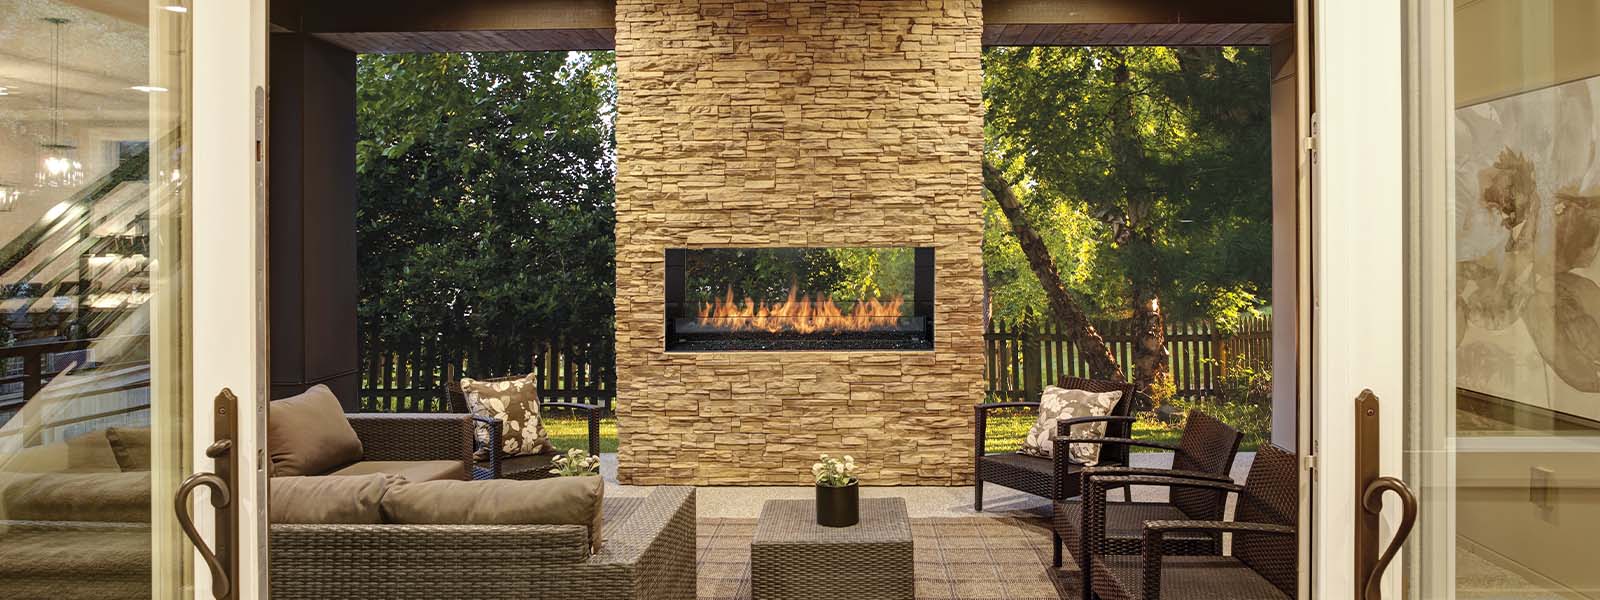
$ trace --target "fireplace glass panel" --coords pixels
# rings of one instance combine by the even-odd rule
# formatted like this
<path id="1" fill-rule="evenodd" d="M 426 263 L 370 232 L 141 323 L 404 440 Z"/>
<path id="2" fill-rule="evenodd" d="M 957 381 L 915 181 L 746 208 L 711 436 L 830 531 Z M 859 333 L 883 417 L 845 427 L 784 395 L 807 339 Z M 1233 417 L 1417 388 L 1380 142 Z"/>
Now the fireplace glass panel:
<path id="1" fill-rule="evenodd" d="M 902 247 L 885 248 L 833 247 L 829 248 L 746 248 L 668 249 L 666 259 L 666 349 L 670 351 L 895 350 L 925 350 L 933 348 L 933 249 Z"/>

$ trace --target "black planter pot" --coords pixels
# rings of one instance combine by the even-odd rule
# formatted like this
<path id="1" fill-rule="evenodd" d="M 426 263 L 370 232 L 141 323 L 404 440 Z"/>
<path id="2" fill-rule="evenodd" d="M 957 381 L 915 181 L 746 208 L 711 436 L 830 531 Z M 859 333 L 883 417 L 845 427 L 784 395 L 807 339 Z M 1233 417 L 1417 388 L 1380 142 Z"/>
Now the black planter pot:
<path id="1" fill-rule="evenodd" d="M 833 527 L 847 527 L 855 525 L 859 522 L 859 487 L 857 483 L 842 487 L 816 486 L 817 523 L 822 526 Z"/>

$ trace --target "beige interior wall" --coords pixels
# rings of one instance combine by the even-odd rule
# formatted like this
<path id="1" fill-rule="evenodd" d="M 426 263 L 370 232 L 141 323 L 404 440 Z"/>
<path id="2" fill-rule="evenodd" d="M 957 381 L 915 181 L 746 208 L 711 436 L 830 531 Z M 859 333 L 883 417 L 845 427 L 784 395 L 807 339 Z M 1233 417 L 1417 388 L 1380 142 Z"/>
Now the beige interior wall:
<path id="1" fill-rule="evenodd" d="M 1457 533 L 1504 566 L 1525 575 L 1535 583 L 1600 598 L 1600 569 L 1595 568 L 1594 552 L 1588 550 L 1600 535 L 1600 465 L 1594 449 L 1556 438 L 1518 437 L 1510 438 L 1462 438 L 1457 457 Z M 1600 75 L 1600 0 L 1457 0 L 1455 43 L 1456 104 L 1462 107 Z M 1550 472 L 1548 501 L 1535 502 L 1536 469 Z"/>
<path id="2" fill-rule="evenodd" d="M 1456 0 L 1455 73 L 1457 106 L 1466 106 L 1552 85 L 1600 75 L 1600 0 Z"/>

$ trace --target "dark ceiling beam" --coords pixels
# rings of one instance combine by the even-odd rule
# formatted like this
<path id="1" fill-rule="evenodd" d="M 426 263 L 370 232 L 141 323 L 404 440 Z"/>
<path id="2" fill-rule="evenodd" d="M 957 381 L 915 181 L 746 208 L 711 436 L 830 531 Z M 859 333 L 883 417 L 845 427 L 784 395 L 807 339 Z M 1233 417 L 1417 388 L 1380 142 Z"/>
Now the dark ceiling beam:
<path id="1" fill-rule="evenodd" d="M 309 33 L 368 33 L 449 32 L 528 30 L 567 30 L 614 29 L 615 7 L 612 0 L 340 0 L 336 2 L 300 2 L 277 0 L 273 4 L 273 23 L 290 31 Z"/>
<path id="2" fill-rule="evenodd" d="M 1270 23 L 1291 24 L 1295 21 L 1293 2 L 1289 0 L 984 0 L 984 18 L 986 26 L 999 25 L 1116 24 L 1264 24 Z"/>
<path id="3" fill-rule="evenodd" d="M 420 52 L 498 50 L 600 50 L 614 48 L 615 0 L 273 0 L 271 18 L 274 32 L 304 32 L 357 52 Z M 1236 45 L 1267 44 L 1291 29 L 1294 18 L 1292 0 L 984 0 L 984 45 Z"/>

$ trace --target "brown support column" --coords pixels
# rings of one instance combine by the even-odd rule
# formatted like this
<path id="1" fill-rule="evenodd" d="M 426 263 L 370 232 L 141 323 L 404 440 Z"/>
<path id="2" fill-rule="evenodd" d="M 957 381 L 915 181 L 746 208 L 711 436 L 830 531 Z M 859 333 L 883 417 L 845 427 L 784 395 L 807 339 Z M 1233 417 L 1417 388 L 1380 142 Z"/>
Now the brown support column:
<path id="1" fill-rule="evenodd" d="M 270 104 L 270 292 L 272 395 L 277 398 L 296 394 L 317 383 L 328 384 L 349 411 L 359 406 L 355 205 L 356 199 L 355 166 L 355 53 L 306 35 L 279 33 L 271 37 Z"/>
<path id="2" fill-rule="evenodd" d="M 1272 162 L 1272 316 L 1272 442 L 1282 447 L 1292 449 L 1296 448 L 1297 410 L 1297 383 L 1296 338 L 1298 309 L 1297 286 L 1297 224 L 1298 138 L 1296 112 L 1297 87 L 1294 36 L 1289 35 L 1274 42 L 1271 47 L 1272 79 L 1270 86 Z"/>

